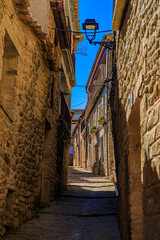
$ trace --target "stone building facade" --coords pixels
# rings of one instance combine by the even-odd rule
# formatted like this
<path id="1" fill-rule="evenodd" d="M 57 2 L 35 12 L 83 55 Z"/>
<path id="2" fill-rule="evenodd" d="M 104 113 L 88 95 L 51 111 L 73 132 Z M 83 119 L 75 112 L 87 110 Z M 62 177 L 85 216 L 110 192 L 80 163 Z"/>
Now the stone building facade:
<path id="1" fill-rule="evenodd" d="M 113 76 L 113 70 L 115 54 L 115 50 L 108 49 L 101 46 L 98 51 L 90 73 L 86 87 L 86 90 L 88 94 L 88 99 L 86 107 L 82 114 L 80 115 L 76 125 L 73 131 L 73 140 L 74 150 L 73 161 L 73 165 L 86 168 L 96 174 L 107 176 L 114 180 L 115 180 L 115 166 L 114 149 L 112 133 L 111 108 L 110 101 L 111 87 L 111 83 Z M 114 38 L 113 34 L 106 34 L 103 39 L 107 42 L 114 42 Z"/>
<path id="2" fill-rule="evenodd" d="M 85 111 L 86 126 L 87 132 L 87 147 L 86 145 L 87 153 L 87 168 L 91 170 L 96 174 L 104 175 L 112 177 L 114 174 L 115 165 L 114 156 L 114 152 L 112 134 L 111 114 L 110 107 L 110 96 L 111 84 L 113 68 L 113 50 L 105 48 L 100 46 L 91 71 L 86 87 L 88 94 L 88 100 Z M 105 42 L 113 42 L 113 34 L 108 34 L 104 36 Z"/>
<path id="3" fill-rule="evenodd" d="M 76 119 L 76 124 L 74 127 L 72 134 L 73 152 L 73 166 L 86 168 L 86 134 L 85 121 L 83 118 L 85 114 L 85 110 L 74 110 L 75 112 L 75 116 L 79 118 Z M 76 113 L 78 112 L 79 114 Z"/>
<path id="4" fill-rule="evenodd" d="M 142 240 L 153 239 L 159 239 L 160 233 L 160 205 L 159 201 L 160 197 L 160 35 L 159 18 L 160 14 L 159 1 L 155 0 L 136 0 L 124 1 L 116 0 L 114 8 L 112 29 L 117 32 L 116 46 L 117 66 L 117 78 L 115 83 L 113 109 L 113 119 L 116 163 L 118 175 L 118 185 L 120 194 L 119 201 L 119 224 L 122 239 Z"/>
<path id="5" fill-rule="evenodd" d="M 78 43 L 82 38 L 82 34 L 63 35 L 56 30 L 59 26 L 58 18 L 63 17 L 62 28 L 79 31 L 77 12 L 78 8 L 77 2 L 73 1 L 61 1 L 60 6 L 56 4 L 56 1 L 10 0 L 2 0 L 0 3 L 0 200 L 0 235 L 4 235 L 7 230 L 11 228 L 17 228 L 25 221 L 33 216 L 35 208 L 39 206 L 40 202 L 47 204 L 54 199 L 55 194 L 61 189 L 65 188 L 69 149 L 70 103 L 71 87 L 75 86 L 74 67 L 74 53 Z M 63 9 L 65 5 L 65 10 L 59 15 L 59 8 Z M 68 40 L 68 45 L 62 45 Z M 60 135 L 60 128 L 64 136 Z M 59 149 L 63 149 L 63 154 L 61 153 Z"/>
<path id="6" fill-rule="evenodd" d="M 75 138 L 77 133 L 74 132 L 76 132 L 75 130 L 77 129 L 77 125 L 80 120 L 81 119 L 79 119 L 81 115 L 84 110 L 85 109 L 72 109 L 71 111 L 73 115 L 72 119 L 71 120 L 71 140 L 69 153 L 69 157 L 70 165 L 72 166 L 76 166 L 76 162 L 75 164 L 76 158 L 75 153 L 77 146 L 75 144 Z"/>

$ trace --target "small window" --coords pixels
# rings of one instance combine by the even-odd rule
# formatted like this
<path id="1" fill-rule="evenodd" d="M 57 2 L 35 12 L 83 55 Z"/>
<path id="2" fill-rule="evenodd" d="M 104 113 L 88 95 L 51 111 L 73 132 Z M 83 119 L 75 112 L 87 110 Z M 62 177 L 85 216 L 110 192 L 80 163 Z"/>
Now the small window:
<path id="1" fill-rule="evenodd" d="M 2 73 L 0 81 L 0 86 L 1 90 L 0 95 L 0 103 L 4 108 L 9 115 L 9 117 L 13 118 L 14 114 L 15 105 L 16 101 L 16 93 L 15 89 L 17 82 L 17 77 L 18 65 L 19 55 L 17 50 L 9 35 L 7 31 L 6 30 L 4 41 L 4 53 L 2 61 L 3 61 L 2 69 Z"/>
<path id="2" fill-rule="evenodd" d="M 58 46 L 58 34 L 56 29 L 55 31 L 55 35 L 54 42 L 55 46 Z"/>
<path id="3" fill-rule="evenodd" d="M 54 96 L 54 78 L 51 85 L 50 98 L 50 108 L 53 108 L 53 104 L 54 98 L 53 100 Z"/>
<path id="4" fill-rule="evenodd" d="M 101 145 L 101 162 L 104 162 L 104 148 L 103 135 L 101 138 L 101 143 L 100 141 Z"/>

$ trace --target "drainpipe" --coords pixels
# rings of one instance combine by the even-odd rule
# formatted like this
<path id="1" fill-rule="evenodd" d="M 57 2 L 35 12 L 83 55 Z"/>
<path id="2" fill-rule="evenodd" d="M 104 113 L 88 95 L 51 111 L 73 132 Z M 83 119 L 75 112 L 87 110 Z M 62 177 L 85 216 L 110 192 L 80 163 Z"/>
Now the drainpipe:
<path id="1" fill-rule="evenodd" d="M 116 178 L 113 182 L 115 187 L 116 195 L 118 198 L 119 194 L 117 183 L 117 173 L 115 169 L 113 167 L 113 171 L 115 175 L 115 179 Z"/>
<path id="2" fill-rule="evenodd" d="M 107 71 L 106 77 L 106 81 L 105 85 L 106 89 L 106 94 L 107 98 L 106 103 L 106 110 L 105 108 L 106 116 L 106 136 L 107 140 L 106 145 L 107 161 L 107 176 L 109 176 L 109 166 L 108 151 L 108 94 L 109 96 L 108 91 L 109 86 L 108 77 L 109 61 L 109 50 L 107 47 L 107 67 L 106 71 Z"/>
<path id="3" fill-rule="evenodd" d="M 116 195 L 118 197 L 119 197 L 119 193 L 118 188 L 116 182 L 113 182 L 115 187 Z"/>

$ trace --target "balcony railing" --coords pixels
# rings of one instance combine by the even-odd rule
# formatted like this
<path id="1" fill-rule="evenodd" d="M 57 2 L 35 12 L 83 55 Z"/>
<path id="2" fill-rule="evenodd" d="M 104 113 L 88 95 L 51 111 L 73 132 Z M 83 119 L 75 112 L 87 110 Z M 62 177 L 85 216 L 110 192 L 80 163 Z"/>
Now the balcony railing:
<path id="1" fill-rule="evenodd" d="M 51 2 L 51 4 L 53 12 L 55 18 L 56 28 L 61 29 L 67 30 L 65 31 L 58 31 L 58 33 L 61 49 L 65 49 L 67 48 L 71 50 L 71 38 L 70 25 L 68 20 L 68 24 L 67 26 L 66 18 L 64 10 L 64 5 L 62 0 L 59 1 L 53 0 Z"/>

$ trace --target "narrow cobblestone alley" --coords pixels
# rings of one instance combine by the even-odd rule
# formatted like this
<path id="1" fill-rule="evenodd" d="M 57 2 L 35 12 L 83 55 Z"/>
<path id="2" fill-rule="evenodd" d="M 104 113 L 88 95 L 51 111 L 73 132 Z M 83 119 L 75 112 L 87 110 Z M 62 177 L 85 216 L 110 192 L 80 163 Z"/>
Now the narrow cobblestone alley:
<path id="1" fill-rule="evenodd" d="M 113 184 L 109 182 L 106 178 L 94 175 L 86 170 L 79 168 L 75 168 L 69 167 L 68 186 L 68 190 L 56 201 L 51 204 L 51 206 L 42 211 L 39 217 L 33 219 L 22 225 L 20 229 L 15 233 L 7 237 L 6 240 L 52 240 L 56 239 L 65 240 L 120 240 L 117 222 L 117 212 L 115 190 Z"/>

